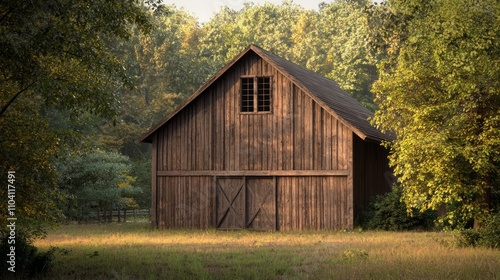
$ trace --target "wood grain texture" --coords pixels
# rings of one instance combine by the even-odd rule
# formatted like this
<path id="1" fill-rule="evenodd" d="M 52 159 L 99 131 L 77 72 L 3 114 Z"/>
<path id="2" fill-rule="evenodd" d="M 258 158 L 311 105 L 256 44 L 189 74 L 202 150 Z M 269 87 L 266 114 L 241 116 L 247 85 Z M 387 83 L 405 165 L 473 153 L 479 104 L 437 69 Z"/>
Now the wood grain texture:
<path id="1" fill-rule="evenodd" d="M 152 215 L 153 225 L 160 228 L 218 228 L 233 229 L 238 228 L 292 230 L 323 229 L 352 229 L 357 215 L 366 205 L 371 195 L 387 191 L 387 151 L 376 142 L 364 141 L 347 125 L 321 103 L 314 98 L 284 72 L 255 53 L 249 52 L 241 57 L 221 74 L 163 125 L 157 128 L 152 138 L 153 146 L 153 158 Z M 242 76 L 248 77 L 271 76 L 272 112 L 240 113 L 240 80 Z M 235 181 L 241 180 L 240 196 L 232 197 Z"/>

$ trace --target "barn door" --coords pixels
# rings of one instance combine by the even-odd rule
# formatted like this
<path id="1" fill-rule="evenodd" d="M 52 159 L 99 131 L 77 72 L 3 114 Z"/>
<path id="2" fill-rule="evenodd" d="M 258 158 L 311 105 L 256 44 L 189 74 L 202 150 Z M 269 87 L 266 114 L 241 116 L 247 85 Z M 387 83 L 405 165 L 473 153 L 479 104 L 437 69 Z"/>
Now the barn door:
<path id="1" fill-rule="evenodd" d="M 245 228 L 244 214 L 245 212 L 245 204 L 244 177 L 219 177 L 217 180 L 216 196 L 217 210 L 217 228 L 222 229 L 241 229 Z"/>
<path id="2" fill-rule="evenodd" d="M 247 178 L 246 183 L 246 220 L 245 218 L 246 228 L 257 230 L 276 230 L 276 191 L 274 178 Z"/>
<path id="3" fill-rule="evenodd" d="M 216 196 L 217 206 L 217 229 L 242 229 L 265 230 L 276 230 L 276 196 L 275 179 L 271 177 L 262 178 L 258 177 L 219 177 L 217 180 L 217 191 Z"/>

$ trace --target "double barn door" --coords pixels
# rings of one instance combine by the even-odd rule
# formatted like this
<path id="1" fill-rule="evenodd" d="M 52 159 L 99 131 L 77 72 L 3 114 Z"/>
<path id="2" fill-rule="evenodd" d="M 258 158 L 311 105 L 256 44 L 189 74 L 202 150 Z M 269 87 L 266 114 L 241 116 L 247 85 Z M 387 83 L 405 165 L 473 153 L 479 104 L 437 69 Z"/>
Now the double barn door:
<path id="1" fill-rule="evenodd" d="M 217 180 L 217 191 L 216 195 L 217 205 L 217 218 L 216 220 L 218 229 L 241 229 L 264 230 L 276 230 L 276 187 L 275 178 L 271 177 L 219 177 Z"/>

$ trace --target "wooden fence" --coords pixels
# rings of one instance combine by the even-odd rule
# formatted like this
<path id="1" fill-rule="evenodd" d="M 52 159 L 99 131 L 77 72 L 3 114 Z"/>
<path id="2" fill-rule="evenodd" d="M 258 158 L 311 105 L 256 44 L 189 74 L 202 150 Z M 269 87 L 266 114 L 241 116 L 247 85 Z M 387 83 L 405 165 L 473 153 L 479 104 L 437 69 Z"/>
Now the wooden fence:
<path id="1" fill-rule="evenodd" d="M 95 216 L 98 222 L 106 222 L 110 223 L 114 221 L 119 223 L 123 222 L 127 222 L 127 218 L 133 217 L 134 220 L 137 220 L 139 218 L 144 218 L 150 219 L 150 209 L 134 209 L 128 210 L 122 209 L 124 210 L 102 211 L 97 211 Z"/>

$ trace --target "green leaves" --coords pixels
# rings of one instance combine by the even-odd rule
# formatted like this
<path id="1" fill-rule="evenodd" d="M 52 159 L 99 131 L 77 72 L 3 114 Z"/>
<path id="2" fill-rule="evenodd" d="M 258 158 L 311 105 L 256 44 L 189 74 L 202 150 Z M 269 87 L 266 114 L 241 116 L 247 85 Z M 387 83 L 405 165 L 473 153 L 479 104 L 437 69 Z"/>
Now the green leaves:
<path id="1" fill-rule="evenodd" d="M 21 96 L 18 104 L 10 110 L 0 120 L 0 173 L 6 178 L 7 172 L 11 170 L 16 172 L 15 191 L 15 213 L 17 220 L 16 234 L 29 238 L 42 235 L 47 227 L 56 223 L 62 214 L 57 205 L 63 198 L 56 185 L 57 173 L 52 160 L 61 146 L 59 136 L 51 130 L 47 122 L 41 115 L 39 109 L 40 97 Z M 0 188 L 0 204 L 7 206 L 7 186 Z M 0 216 L 1 220 L 7 220 L 7 211 L 1 211 Z M 8 228 L 4 227 L 0 229 L 0 235 L 4 236 Z M 4 96 L 0 96 L 0 101 L 5 102 Z"/>
<path id="2" fill-rule="evenodd" d="M 41 96 L 47 104 L 59 106 L 65 109 L 89 110 L 106 117 L 113 117 L 116 113 L 113 93 L 118 85 L 124 81 L 125 76 L 120 62 L 111 50 L 108 44 L 113 39 L 129 39 L 131 24 L 137 24 L 142 31 L 146 32 L 151 26 L 148 21 L 148 16 L 135 1 L 69 1 L 61 0 L 39 1 L 25 1 L 21 3 L 8 0 L 0 3 L 0 43 L 2 47 L 0 54 L 0 78 L 1 93 L 6 96 L 13 97 L 28 84 L 29 90 Z M 7 91 L 5 87 L 6 83 L 10 84 Z"/>
<path id="3" fill-rule="evenodd" d="M 463 225 L 471 218 L 481 219 L 489 208 L 485 198 L 490 190 L 499 186 L 492 185 L 500 170 L 498 134 L 500 129 L 498 118 L 500 111 L 500 72 L 498 39 L 500 28 L 498 21 L 499 7 L 497 1 L 484 1 L 469 3 L 444 0 L 425 4 L 398 2 L 392 3 L 392 16 L 384 15 L 384 29 L 392 29 L 401 40 L 392 41 L 384 30 L 374 37 L 384 39 L 387 58 L 379 64 L 380 78 L 374 85 L 380 111 L 376 112 L 373 122 L 382 129 L 396 132 L 398 138 L 392 145 L 391 163 L 404 188 L 403 197 L 408 207 L 418 207 L 422 210 L 435 209 L 446 204 L 448 213 L 443 221 L 454 227 Z"/>
<path id="4" fill-rule="evenodd" d="M 149 15 L 139 1 L 119 0 L 71 1 L 67 0 L 23 1 L 6 0 L 0 2 L 0 168 L 3 174 L 12 169 L 19 175 L 18 185 L 17 208 L 20 228 L 18 233 L 28 237 L 41 236 L 45 229 L 60 220 L 62 213 L 59 208 L 65 198 L 57 187 L 57 172 L 54 165 L 54 159 L 64 153 L 69 146 L 80 139 L 75 140 L 73 133 L 55 127 L 49 118 L 50 112 L 62 111 L 76 120 L 91 113 L 110 119 L 115 118 L 119 110 L 117 99 L 118 89 L 129 83 L 122 62 L 114 52 L 111 41 L 129 39 L 133 26 L 146 33 L 151 27 Z M 1 188 L 0 193 L 4 200 L 6 188 Z M 56 124 L 62 125 L 63 121 Z"/>
<path id="5" fill-rule="evenodd" d="M 59 179 L 59 186 L 69 199 L 68 203 L 63 206 L 64 212 L 68 219 L 85 220 L 91 218 L 97 209 L 102 211 L 117 208 L 124 208 L 136 205 L 136 201 L 131 198 L 141 190 L 132 187 L 135 179 L 129 175 L 131 167 L 129 158 L 123 155 L 97 150 L 84 155 L 74 155 L 60 160 L 58 164 L 60 174 Z"/>

